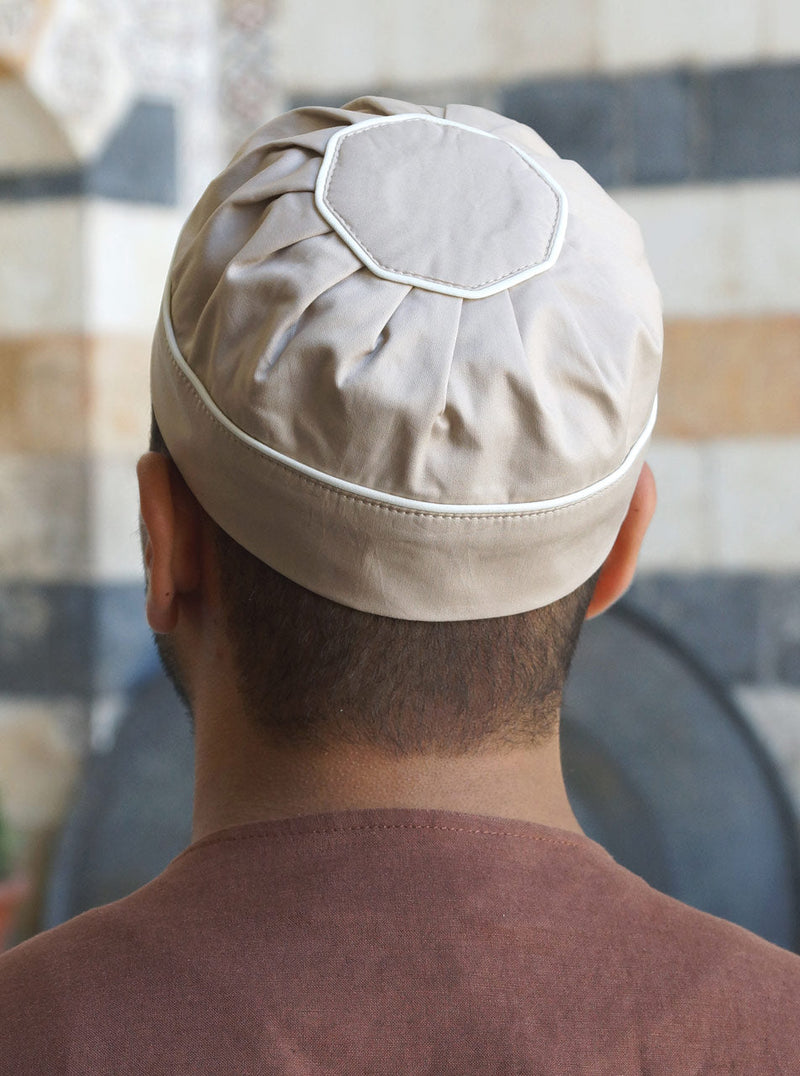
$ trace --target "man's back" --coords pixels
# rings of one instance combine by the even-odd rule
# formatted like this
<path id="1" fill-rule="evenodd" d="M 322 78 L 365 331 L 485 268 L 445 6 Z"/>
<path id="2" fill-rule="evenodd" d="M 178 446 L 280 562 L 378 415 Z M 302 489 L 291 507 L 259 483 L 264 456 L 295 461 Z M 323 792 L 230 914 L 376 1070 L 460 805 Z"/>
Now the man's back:
<path id="1" fill-rule="evenodd" d="M 583 836 L 526 822 L 456 813 L 394 809 L 335 813 L 240 826 L 205 838 L 179 857 L 160 878 L 131 897 L 26 943 L 0 960 L 0 1073 L 72 1073 L 460 1073 L 798 1073 L 800 1047 L 795 1016 L 800 989 L 800 960 L 729 924 L 692 910 L 652 890 Z"/>

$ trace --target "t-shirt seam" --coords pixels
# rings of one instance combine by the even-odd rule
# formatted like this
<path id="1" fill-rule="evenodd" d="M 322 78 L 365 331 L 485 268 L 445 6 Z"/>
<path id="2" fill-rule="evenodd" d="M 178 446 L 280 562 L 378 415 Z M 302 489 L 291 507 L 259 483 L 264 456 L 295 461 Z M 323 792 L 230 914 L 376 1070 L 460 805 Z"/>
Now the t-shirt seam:
<path id="1" fill-rule="evenodd" d="M 184 850 L 178 858 L 189 853 L 214 844 L 248 840 L 263 840 L 272 838 L 346 834 L 358 832 L 402 830 L 419 830 L 487 836 L 506 837 L 549 844 L 557 847 L 580 848 L 580 843 L 575 841 L 522 833 L 509 830 L 500 830 L 416 823 L 376 823 L 360 825 L 324 827 L 301 831 L 287 830 L 270 834 L 263 833 L 223 834 L 202 839 Z"/>

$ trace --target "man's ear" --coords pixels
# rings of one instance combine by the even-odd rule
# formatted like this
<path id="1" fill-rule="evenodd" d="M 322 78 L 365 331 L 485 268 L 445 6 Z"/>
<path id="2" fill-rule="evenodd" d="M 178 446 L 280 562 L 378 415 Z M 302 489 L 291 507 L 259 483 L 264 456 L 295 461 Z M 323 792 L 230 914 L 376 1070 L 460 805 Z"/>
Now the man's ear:
<path id="1" fill-rule="evenodd" d="M 629 508 L 611 551 L 601 569 L 595 589 L 586 614 L 586 619 L 591 619 L 609 608 L 629 587 L 633 579 L 641 546 L 656 507 L 657 499 L 655 480 L 649 465 L 644 463 Z"/>
<path id="2" fill-rule="evenodd" d="M 201 547 L 201 509 L 171 459 L 159 453 L 149 452 L 142 456 L 137 465 L 139 488 L 143 553 L 146 582 L 146 612 L 149 625 L 155 633 L 167 633 L 173 631 L 178 621 L 181 597 L 196 589 L 200 583 L 202 558 Z"/>

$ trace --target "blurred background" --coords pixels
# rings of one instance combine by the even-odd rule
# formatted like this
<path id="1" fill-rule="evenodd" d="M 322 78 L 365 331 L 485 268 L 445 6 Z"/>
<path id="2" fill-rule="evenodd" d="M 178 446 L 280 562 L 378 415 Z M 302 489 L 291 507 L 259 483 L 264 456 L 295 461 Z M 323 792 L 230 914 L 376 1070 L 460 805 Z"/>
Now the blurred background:
<path id="1" fill-rule="evenodd" d="M 587 682 L 604 670 L 619 699 L 626 677 L 663 732 L 689 710 L 703 722 L 703 705 L 687 701 L 675 685 L 689 678 L 721 722 L 730 721 L 774 792 L 774 825 L 796 840 L 790 811 L 800 803 L 800 6 L 796 0 L 0 0 L 0 796 L 31 885 L 20 932 L 29 933 L 64 912 L 52 909 L 53 871 L 70 870 L 61 830 L 71 809 L 102 816 L 121 719 L 156 668 L 143 614 L 134 460 L 147 444 L 148 352 L 162 286 L 181 220 L 216 171 L 254 127 L 287 107 L 317 102 L 337 105 L 368 92 L 436 105 L 451 101 L 487 106 L 531 124 L 562 156 L 576 158 L 638 219 L 663 293 L 667 333 L 660 413 L 651 459 L 661 500 L 623 630 L 650 640 L 638 661 L 629 660 L 634 642 L 592 640 L 584 660 Z M 681 780 L 702 785 L 715 770 L 715 751 L 726 733 L 688 732 L 684 751 L 663 774 L 674 795 L 654 811 L 666 830 L 688 803 Z M 627 758 L 637 712 L 600 755 Z M 723 797 L 747 813 L 746 780 L 730 776 Z M 796 884 L 796 865 L 788 852 L 786 885 Z M 706 738 L 702 767 L 692 740 Z"/>

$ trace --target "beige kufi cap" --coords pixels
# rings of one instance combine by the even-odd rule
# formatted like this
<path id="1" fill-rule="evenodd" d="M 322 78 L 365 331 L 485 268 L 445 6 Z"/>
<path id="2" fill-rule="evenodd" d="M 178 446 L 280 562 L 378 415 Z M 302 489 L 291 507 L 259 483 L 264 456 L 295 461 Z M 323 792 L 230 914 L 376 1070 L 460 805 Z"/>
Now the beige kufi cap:
<path id="1" fill-rule="evenodd" d="M 659 296 L 635 224 L 576 163 L 562 160 L 530 129 L 486 110 L 464 106 L 430 108 L 366 97 L 342 108 L 306 108 L 287 113 L 257 132 L 204 194 L 178 240 L 153 349 L 152 390 L 155 414 L 175 463 L 210 516 L 237 541 L 276 570 L 310 590 L 357 609 L 405 619 L 454 620 L 503 616 L 547 604 L 575 589 L 604 562 L 625 515 L 654 422 L 662 337 Z"/>

